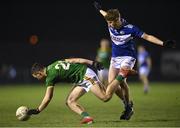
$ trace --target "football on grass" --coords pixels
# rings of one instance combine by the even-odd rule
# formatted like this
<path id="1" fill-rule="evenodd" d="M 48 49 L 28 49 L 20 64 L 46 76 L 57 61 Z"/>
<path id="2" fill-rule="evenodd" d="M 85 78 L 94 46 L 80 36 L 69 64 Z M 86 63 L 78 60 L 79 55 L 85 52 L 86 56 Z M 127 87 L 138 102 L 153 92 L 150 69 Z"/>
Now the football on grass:
<path id="1" fill-rule="evenodd" d="M 23 121 L 25 121 L 29 119 L 30 117 L 30 115 L 28 115 L 28 109 L 29 111 L 28 107 L 24 106 L 20 106 L 17 110 L 16 112 L 16 116 L 18 120 Z"/>

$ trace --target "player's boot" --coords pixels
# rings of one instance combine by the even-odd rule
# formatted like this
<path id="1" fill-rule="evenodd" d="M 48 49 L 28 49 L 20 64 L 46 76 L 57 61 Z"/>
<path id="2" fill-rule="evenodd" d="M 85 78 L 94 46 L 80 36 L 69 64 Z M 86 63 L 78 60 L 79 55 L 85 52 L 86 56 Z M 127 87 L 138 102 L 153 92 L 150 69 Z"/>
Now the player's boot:
<path id="1" fill-rule="evenodd" d="M 89 116 L 85 117 L 81 120 L 81 122 L 79 123 L 84 124 L 92 124 L 93 122 L 93 118 Z"/>
<path id="2" fill-rule="evenodd" d="M 120 120 L 129 120 L 133 114 L 134 113 L 133 108 L 133 103 L 131 100 L 130 102 L 125 108 L 125 110 L 120 117 Z"/>

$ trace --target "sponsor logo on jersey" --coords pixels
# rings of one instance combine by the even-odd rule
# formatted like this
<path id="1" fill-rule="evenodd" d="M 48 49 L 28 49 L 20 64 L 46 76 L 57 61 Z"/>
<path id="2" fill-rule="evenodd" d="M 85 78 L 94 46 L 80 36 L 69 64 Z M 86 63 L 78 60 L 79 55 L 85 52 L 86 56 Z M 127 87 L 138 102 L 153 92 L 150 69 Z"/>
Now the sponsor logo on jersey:
<path id="1" fill-rule="evenodd" d="M 116 36 L 111 33 L 110 34 L 111 40 L 117 45 L 121 45 L 126 43 L 127 42 L 132 39 L 131 34 L 125 35 Z"/>

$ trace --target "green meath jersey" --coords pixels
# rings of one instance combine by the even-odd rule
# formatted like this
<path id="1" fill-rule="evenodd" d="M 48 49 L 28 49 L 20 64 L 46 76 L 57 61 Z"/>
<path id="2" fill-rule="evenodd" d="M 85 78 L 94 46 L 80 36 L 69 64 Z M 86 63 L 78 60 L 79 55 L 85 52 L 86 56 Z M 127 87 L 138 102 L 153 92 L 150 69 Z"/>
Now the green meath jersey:
<path id="1" fill-rule="evenodd" d="M 87 67 L 88 66 L 78 63 L 70 63 L 62 60 L 58 60 L 60 61 L 57 61 L 53 63 L 46 67 L 46 75 L 47 73 L 46 80 L 46 86 L 53 86 L 56 84 L 54 83 L 60 82 L 77 83 L 82 81 L 86 71 Z"/>

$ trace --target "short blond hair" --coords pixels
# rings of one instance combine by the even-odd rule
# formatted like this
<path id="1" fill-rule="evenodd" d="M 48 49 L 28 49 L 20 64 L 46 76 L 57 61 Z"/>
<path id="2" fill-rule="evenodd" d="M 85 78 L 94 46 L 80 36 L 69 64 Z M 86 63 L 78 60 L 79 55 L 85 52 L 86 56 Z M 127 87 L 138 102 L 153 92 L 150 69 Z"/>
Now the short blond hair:
<path id="1" fill-rule="evenodd" d="M 118 9 L 111 9 L 107 11 L 107 13 L 104 18 L 105 18 L 106 21 L 114 21 L 118 19 L 119 17 L 120 19 L 120 13 Z"/>

